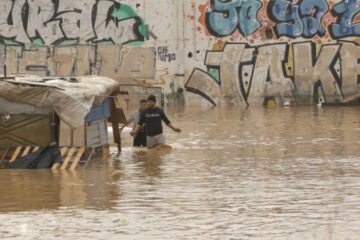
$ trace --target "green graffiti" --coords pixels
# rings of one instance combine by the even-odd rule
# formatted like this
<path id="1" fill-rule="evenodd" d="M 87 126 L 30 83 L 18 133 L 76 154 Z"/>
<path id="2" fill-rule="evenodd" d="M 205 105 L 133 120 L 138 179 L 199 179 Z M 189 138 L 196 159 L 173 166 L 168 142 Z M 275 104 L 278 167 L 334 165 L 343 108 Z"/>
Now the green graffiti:
<path id="1" fill-rule="evenodd" d="M 39 47 L 44 45 L 44 42 L 39 38 L 35 39 L 32 40 L 32 45 L 35 46 Z"/>
<path id="2" fill-rule="evenodd" d="M 4 38 L 3 41 L 5 45 L 16 46 L 22 45 L 17 42 L 10 39 L 8 39 Z"/>
<path id="3" fill-rule="evenodd" d="M 57 45 L 62 46 L 69 46 L 77 44 L 79 42 L 76 40 L 64 40 L 62 41 Z"/>
<path id="4" fill-rule="evenodd" d="M 215 68 L 208 68 L 208 72 L 219 84 L 220 82 L 220 70 Z"/>
<path id="5" fill-rule="evenodd" d="M 141 35 L 145 38 L 149 35 L 148 30 L 148 26 L 146 25 L 144 20 L 138 16 L 131 6 L 123 4 L 122 4 L 117 8 L 115 9 L 111 16 L 112 16 L 118 20 L 124 20 L 130 18 L 138 18 L 141 22 L 138 27 L 138 30 Z M 141 41 L 135 40 L 137 41 L 132 41 L 126 44 L 129 45 L 134 46 L 138 46 L 143 44 L 143 41 Z"/>
<path id="6" fill-rule="evenodd" d="M 148 39 L 149 34 L 148 27 L 145 23 L 144 19 L 141 18 L 131 6 L 125 4 L 115 3 L 113 9 L 111 16 L 116 22 L 120 21 L 133 18 L 136 22 L 136 29 L 134 29 L 135 33 L 138 37 L 138 40 L 129 41 L 126 45 L 138 46 L 144 44 L 144 39 Z M 0 36 L 0 44 L 12 46 L 22 46 L 26 47 L 31 46 L 44 46 L 45 42 L 40 38 L 31 39 L 31 43 L 18 42 L 10 38 Z M 57 41 L 52 45 L 63 46 L 69 46 L 79 44 L 79 40 L 73 39 L 67 39 L 65 35 L 64 38 Z M 109 45 L 114 44 L 114 42 L 110 40 L 100 41 L 94 44 Z M 92 44 L 91 42 L 88 44 Z"/>

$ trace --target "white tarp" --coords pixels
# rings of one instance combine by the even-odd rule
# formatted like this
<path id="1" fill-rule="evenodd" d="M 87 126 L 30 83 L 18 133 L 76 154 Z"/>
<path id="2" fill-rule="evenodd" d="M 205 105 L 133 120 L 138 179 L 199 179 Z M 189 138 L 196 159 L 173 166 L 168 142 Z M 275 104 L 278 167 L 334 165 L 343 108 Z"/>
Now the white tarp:
<path id="1" fill-rule="evenodd" d="M 43 77 L 30 76 L 24 76 L 9 80 L 0 80 L 0 96 L 12 102 L 24 103 L 39 107 L 51 107 L 58 116 L 71 127 L 75 128 L 81 126 L 84 122 L 86 116 L 94 103 L 100 103 L 114 91 L 118 88 L 118 82 L 110 78 L 99 76 L 84 76 L 69 78 Z"/>

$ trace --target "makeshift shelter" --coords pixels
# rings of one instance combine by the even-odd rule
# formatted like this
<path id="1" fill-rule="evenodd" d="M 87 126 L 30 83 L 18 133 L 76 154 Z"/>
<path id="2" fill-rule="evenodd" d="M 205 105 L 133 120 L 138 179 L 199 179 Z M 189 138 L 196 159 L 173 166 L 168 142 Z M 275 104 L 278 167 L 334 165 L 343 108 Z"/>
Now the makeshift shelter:
<path id="1" fill-rule="evenodd" d="M 62 147 L 61 154 L 69 162 L 74 161 L 73 156 L 78 157 L 79 152 L 85 153 L 86 148 L 96 148 L 107 144 L 107 119 L 111 116 L 112 94 L 118 90 L 118 82 L 106 77 L 98 76 L 84 76 L 67 78 L 28 76 L 11 77 L 0 79 L 0 149 L 5 149 L 8 153 L 10 148 L 16 148 L 11 152 L 17 156 L 12 155 L 10 160 L 15 161 L 18 156 L 24 157 L 31 152 L 40 151 L 36 148 L 56 145 Z M 4 159 L 4 152 L 0 159 Z M 26 149 L 30 147 L 34 149 Z"/>

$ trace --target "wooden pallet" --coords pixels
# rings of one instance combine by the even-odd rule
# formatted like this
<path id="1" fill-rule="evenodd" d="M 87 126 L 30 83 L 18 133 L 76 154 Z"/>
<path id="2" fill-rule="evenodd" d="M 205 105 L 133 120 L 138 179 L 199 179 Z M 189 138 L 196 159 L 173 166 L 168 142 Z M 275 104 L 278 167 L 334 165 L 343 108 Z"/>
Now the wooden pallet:
<path id="1" fill-rule="evenodd" d="M 65 170 L 69 169 L 70 170 L 75 170 L 78 166 L 80 162 L 83 163 L 83 168 L 85 168 L 90 160 L 94 154 L 95 150 L 93 148 L 87 149 L 84 147 L 68 147 L 70 148 L 64 147 L 60 147 L 61 157 L 62 155 L 63 162 L 54 164 L 52 168 L 54 170 L 58 169 Z M 33 152 L 37 151 L 40 147 L 23 146 L 19 146 L 15 148 L 9 148 L 4 151 L 0 160 L 0 164 L 3 163 L 10 163 L 21 157 L 24 157 Z"/>

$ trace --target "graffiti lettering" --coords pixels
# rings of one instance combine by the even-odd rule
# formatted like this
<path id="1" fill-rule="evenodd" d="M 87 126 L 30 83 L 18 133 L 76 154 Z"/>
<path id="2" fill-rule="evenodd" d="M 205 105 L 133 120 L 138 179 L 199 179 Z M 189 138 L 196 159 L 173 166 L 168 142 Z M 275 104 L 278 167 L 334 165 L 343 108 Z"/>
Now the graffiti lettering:
<path id="1" fill-rule="evenodd" d="M 359 64 L 360 52 L 360 47 L 350 42 L 342 42 L 323 45 L 319 52 L 311 41 L 288 45 L 284 43 L 251 47 L 245 44 L 226 44 L 223 51 L 208 51 L 206 56 L 205 65 L 210 69 L 215 69 L 219 72 L 217 80 L 213 75 L 198 68 L 194 69 L 185 86 L 187 90 L 203 97 L 216 106 L 218 101 L 223 101 L 230 105 L 238 102 L 250 105 L 274 98 L 276 102 L 282 103 L 288 101 L 306 104 L 346 102 L 353 96 L 357 96 L 360 82 L 360 71 L 352 70 L 355 63 Z"/>
<path id="2" fill-rule="evenodd" d="M 171 62 L 176 60 L 176 54 L 174 53 L 170 53 L 167 46 L 163 46 L 165 47 L 158 47 L 157 49 L 157 53 L 160 59 L 160 61 L 167 62 Z"/>
<path id="3" fill-rule="evenodd" d="M 122 11 L 129 11 L 129 7 L 114 0 L 84 0 L 80 1 L 66 0 L 59 1 L 47 0 L 34 0 L 30 1 L 22 0 L 2 0 L 0 4 L 0 9 L 1 13 L 0 20 L 0 40 L 11 40 L 19 44 L 25 44 L 34 42 L 36 40 L 40 39 L 43 44 L 48 45 L 58 44 L 65 40 L 73 40 L 79 43 L 87 43 L 103 41 L 110 41 L 116 44 L 123 44 L 132 41 L 143 41 L 144 38 L 139 29 L 143 23 L 142 20 L 131 12 L 126 15 L 132 15 L 134 16 L 123 18 L 120 13 Z"/>
<path id="4" fill-rule="evenodd" d="M 257 0 L 242 0 L 228 1 L 226 2 L 218 0 L 213 0 L 211 6 L 212 6 L 212 10 L 206 14 L 207 22 L 207 26 L 209 30 L 213 35 L 217 36 L 222 37 L 230 35 L 237 29 L 245 36 L 249 35 L 256 31 L 261 25 L 257 18 L 257 14 L 262 5 L 261 1 Z"/>
<path id="5" fill-rule="evenodd" d="M 133 79 L 154 79 L 155 72 L 154 68 L 155 64 L 155 50 L 152 48 L 146 48 L 140 47 L 125 49 L 118 45 L 105 45 L 92 46 L 88 45 L 60 46 L 51 47 L 47 46 L 26 48 L 22 46 L 6 46 L 0 53 L 0 63 L 7 63 L 7 74 L 30 74 L 42 76 L 62 76 L 67 77 L 71 76 L 98 75 L 106 76 L 114 79 L 119 82 L 133 84 Z M 0 73 L 1 75 L 5 69 L 1 68 Z"/>
<path id="6" fill-rule="evenodd" d="M 60 20 L 52 20 L 52 17 L 55 13 L 55 8 L 54 3 L 50 0 L 43 0 L 41 1 L 28 1 L 24 6 L 26 10 L 24 14 L 28 16 L 26 27 L 26 31 L 30 39 L 35 39 L 36 37 L 40 37 L 46 45 L 49 45 L 56 42 L 57 40 L 62 39 L 63 36 L 60 29 Z"/>
<path id="7" fill-rule="evenodd" d="M 269 15 L 260 17 L 258 15 L 263 5 L 261 0 L 230 0 L 226 1 L 216 0 L 210 0 L 210 9 L 203 13 L 202 23 L 207 29 L 210 34 L 217 37 L 226 37 L 233 34 L 237 29 L 243 36 L 247 37 L 260 29 L 262 25 L 266 27 L 268 23 L 264 24 L 260 21 L 267 21 L 266 16 L 275 23 L 274 31 L 277 38 L 284 37 L 294 38 L 299 37 L 310 38 L 317 37 L 324 37 L 328 36 L 326 31 L 329 30 L 331 36 L 336 39 L 352 36 L 360 36 L 360 23 L 357 22 L 357 17 L 360 11 L 360 4 L 358 0 L 342 0 L 335 4 L 329 3 L 325 0 L 300 0 L 296 1 L 292 0 L 270 0 L 268 4 L 264 4 L 267 8 L 264 12 Z M 326 22 L 324 20 L 326 15 Z"/>
<path id="8" fill-rule="evenodd" d="M 18 20 L 22 19 L 22 8 L 25 4 L 27 0 L 20 0 L 16 1 L 8 0 L 0 1 L 0 12 L 3 14 L 0 14 L 0 36 L 2 36 L 9 39 L 13 39 L 18 42 L 26 43 L 30 42 L 26 32 L 25 26 Z"/>
<path id="9" fill-rule="evenodd" d="M 356 36 L 360 35 L 360 23 L 355 24 L 353 23 L 356 16 L 360 11 L 360 3 L 356 0 L 345 0 L 335 5 L 332 11 L 334 15 L 338 17 L 337 23 L 332 25 L 331 24 L 330 31 L 333 37 L 339 38 L 351 36 Z"/>
<path id="10" fill-rule="evenodd" d="M 338 44 L 330 44 L 322 46 L 322 47 L 317 57 L 316 54 L 316 48 L 313 43 L 307 42 L 309 43 L 297 43 L 293 44 L 294 52 L 294 63 L 295 67 L 294 76 L 295 83 L 298 89 L 297 92 L 299 96 L 308 96 L 316 93 L 318 89 L 314 89 L 314 86 L 321 84 L 324 94 L 329 97 L 340 96 L 342 95 L 339 84 L 339 77 L 336 72 L 334 67 L 339 57 L 339 50 L 341 46 Z M 328 99 L 323 99 L 323 101 L 330 100 Z"/>
<path id="11" fill-rule="evenodd" d="M 269 96 L 274 97 L 291 97 L 294 86 L 291 79 L 286 77 L 286 73 L 284 71 L 284 63 L 288 54 L 287 53 L 288 49 L 286 43 L 280 43 L 282 44 L 266 45 L 258 47 L 257 52 L 258 52 L 255 64 L 254 65 L 254 71 L 253 76 L 258 76 L 251 79 L 251 84 L 252 88 L 251 90 L 253 98 L 250 100 L 256 101 L 258 97 L 264 94 L 265 97 Z M 256 91 L 256 94 L 252 93 Z"/>
<path id="12" fill-rule="evenodd" d="M 62 0 L 58 2 L 57 14 L 54 18 L 61 21 L 60 26 L 64 35 L 66 39 L 77 39 L 81 42 L 85 42 L 90 41 L 95 38 L 95 34 L 93 30 L 92 23 L 92 18 L 93 14 L 92 11 L 96 3 L 96 0 L 80 1 L 66 0 Z"/>
<path id="13" fill-rule="evenodd" d="M 340 57 L 340 58 L 342 62 L 341 67 L 342 67 L 341 76 L 342 74 L 341 88 L 343 91 L 347 93 L 354 91 L 354 86 L 357 86 L 359 89 L 360 83 L 360 47 L 359 47 L 355 44 L 351 42 L 341 42 Z M 347 95 L 343 97 L 349 97 L 349 93 Z"/>
<path id="14" fill-rule="evenodd" d="M 206 60 L 206 65 L 213 67 L 218 68 L 222 66 L 220 73 L 221 95 L 223 99 L 226 99 L 227 103 L 231 104 L 238 103 L 242 100 L 245 101 L 244 96 L 239 94 L 241 90 L 241 86 L 239 82 L 233 82 L 234 75 L 238 76 L 239 65 L 244 61 L 248 61 L 249 59 L 244 60 L 243 58 L 246 45 L 244 44 L 227 44 L 224 49 L 221 56 L 217 51 L 212 52 L 208 52 Z"/>
<path id="15" fill-rule="evenodd" d="M 283 36 L 287 36 L 292 38 L 301 36 L 309 38 L 315 36 L 316 34 L 320 36 L 324 36 L 326 32 L 321 22 L 323 17 L 328 10 L 328 6 L 325 0 L 316 1 L 308 0 L 299 1 L 301 2 L 298 4 L 291 4 L 292 0 L 275 0 L 270 3 L 270 16 L 277 24 L 275 28 L 275 31 L 278 37 Z"/>
<path id="16" fill-rule="evenodd" d="M 322 20 L 329 8 L 327 2 L 324 0 L 319 0 L 315 1 L 311 0 L 302 0 L 300 6 L 300 15 L 302 19 L 304 26 L 303 36 L 307 38 L 314 37 L 315 35 L 319 35 L 321 37 L 325 35 L 326 34 L 326 30 L 325 29 L 322 25 Z"/>
<path id="17" fill-rule="evenodd" d="M 270 16 L 277 24 L 275 31 L 276 35 L 279 36 L 298 37 L 302 35 L 303 29 L 303 25 L 300 16 L 299 10 L 299 6 L 295 4 L 291 4 L 292 0 L 276 0 L 271 2 L 270 3 Z"/>

